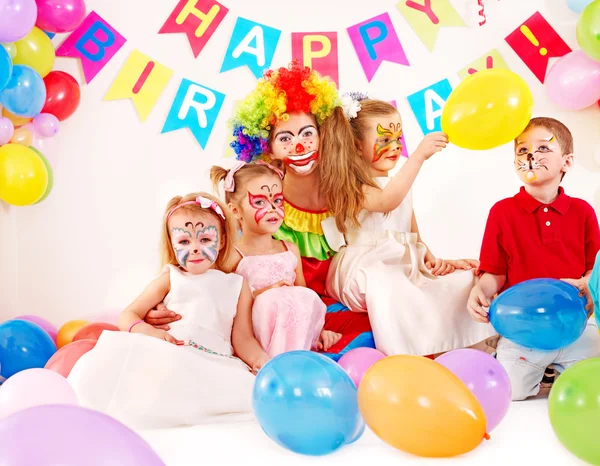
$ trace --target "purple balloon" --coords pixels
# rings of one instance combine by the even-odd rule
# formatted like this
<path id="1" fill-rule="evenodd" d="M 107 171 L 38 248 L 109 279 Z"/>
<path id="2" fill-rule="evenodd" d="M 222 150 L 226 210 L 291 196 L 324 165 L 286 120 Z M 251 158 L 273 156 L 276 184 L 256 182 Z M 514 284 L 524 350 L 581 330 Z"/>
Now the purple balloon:
<path id="1" fill-rule="evenodd" d="M 23 38 L 31 31 L 35 24 L 37 17 L 37 6 L 35 0 L 0 0 L 0 42 L 14 42 Z"/>
<path id="2" fill-rule="evenodd" d="M 487 422 L 487 433 L 491 432 L 501 421 L 508 411 L 512 398 L 512 390 L 510 380 L 507 373 L 500 363 L 493 357 L 482 351 L 471 349 L 459 349 L 443 354 L 435 360 L 448 369 L 461 379 L 473 393 L 481 405 L 485 413 Z"/>
<path id="3" fill-rule="evenodd" d="M 0 464 L 15 466 L 50 465 L 73 466 L 105 466 L 109 465 L 130 466 L 164 466 L 163 461 L 142 438 L 118 421 L 102 413 L 80 407 L 67 405 L 46 405 L 31 408 L 14 414 L 0 422 Z"/>
<path id="4" fill-rule="evenodd" d="M 34 128 L 38 135 L 44 138 L 53 137 L 59 131 L 60 123 L 57 117 L 51 114 L 47 113 L 42 113 L 33 119 L 33 124 Z"/>
<path id="5" fill-rule="evenodd" d="M 11 120 L 7 118 L 0 116 L 0 146 L 4 145 L 9 143 L 11 139 L 14 132 L 14 126 Z"/>
<path id="6" fill-rule="evenodd" d="M 339 359 L 338 364 L 346 371 L 357 387 L 358 387 L 364 375 L 369 368 L 378 361 L 386 357 L 385 355 L 376 349 L 365 347 L 350 350 Z"/>
<path id="7" fill-rule="evenodd" d="M 544 84 L 548 95 L 555 104 L 562 108 L 574 110 L 582 109 L 595 104 L 600 98 L 600 63 L 589 56 L 580 49 L 569 53 L 560 58 L 549 70 Z"/>
<path id="8" fill-rule="evenodd" d="M 23 320 L 31 322 L 36 324 L 41 327 L 45 331 L 46 331 L 56 344 L 56 340 L 58 331 L 56 327 L 52 324 L 46 320 L 38 316 L 32 315 L 25 315 L 14 318 L 16 320 Z"/>

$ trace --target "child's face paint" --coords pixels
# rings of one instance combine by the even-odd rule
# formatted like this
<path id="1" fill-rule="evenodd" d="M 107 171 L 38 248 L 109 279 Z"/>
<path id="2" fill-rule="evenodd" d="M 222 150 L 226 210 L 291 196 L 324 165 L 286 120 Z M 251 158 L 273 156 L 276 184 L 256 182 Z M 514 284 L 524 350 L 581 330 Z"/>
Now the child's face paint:
<path id="1" fill-rule="evenodd" d="M 393 156 L 395 161 L 402 152 L 402 131 L 401 124 L 390 123 L 390 129 L 385 129 L 379 122 L 377 125 L 377 139 L 374 146 L 372 164 L 376 163 L 384 156 L 388 157 Z"/>
<path id="2" fill-rule="evenodd" d="M 319 136 L 315 120 L 312 115 L 301 113 L 289 115 L 289 120 L 278 122 L 273 130 L 273 135 L 271 145 L 271 151 L 274 158 L 282 160 L 286 165 L 289 168 L 299 175 L 307 175 L 314 172 L 319 156 Z"/>
<path id="3" fill-rule="evenodd" d="M 217 259 L 220 248 L 220 225 L 215 217 L 207 213 L 184 211 L 176 211 L 169 220 L 170 233 L 172 245 L 178 264 L 189 273 L 196 274 L 201 274 L 213 265 Z"/>
<path id="4" fill-rule="evenodd" d="M 364 125 L 367 129 L 362 134 L 362 138 L 359 144 L 361 150 L 361 154 L 370 167 L 372 176 L 387 176 L 388 171 L 393 169 L 396 165 L 402 154 L 402 123 L 399 114 L 395 113 L 388 115 L 381 115 L 365 118 Z"/>
<path id="5" fill-rule="evenodd" d="M 524 183 L 531 184 L 541 184 L 561 177 L 565 166 L 565 158 L 557 141 L 555 136 L 545 128 L 541 127 L 533 127 L 520 135 L 517 139 L 515 146 L 515 155 L 514 164 L 519 176 Z"/>
<path id="6" fill-rule="evenodd" d="M 242 224 L 242 231 L 252 231 L 256 233 L 271 234 L 275 232 L 280 226 L 284 217 L 284 203 L 281 180 L 277 175 L 267 175 L 256 178 L 247 184 L 247 201 L 243 204 L 238 218 Z"/>

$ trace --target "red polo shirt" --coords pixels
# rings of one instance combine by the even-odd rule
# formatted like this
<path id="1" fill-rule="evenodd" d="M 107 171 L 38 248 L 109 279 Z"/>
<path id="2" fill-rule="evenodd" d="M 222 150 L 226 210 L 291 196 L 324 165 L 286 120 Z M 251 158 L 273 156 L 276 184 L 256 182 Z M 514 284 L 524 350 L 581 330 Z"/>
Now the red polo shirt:
<path id="1" fill-rule="evenodd" d="M 516 196 L 497 202 L 490 211 L 483 240 L 480 258 L 482 271 L 498 275 L 505 275 L 507 279 L 504 289 L 526 280 L 537 278 L 579 278 L 593 268 L 596 254 L 600 248 L 600 231 L 597 217 L 593 208 L 584 200 L 568 197 L 560 186 L 558 198 L 549 205 L 543 204 L 528 194 L 523 187 Z"/>

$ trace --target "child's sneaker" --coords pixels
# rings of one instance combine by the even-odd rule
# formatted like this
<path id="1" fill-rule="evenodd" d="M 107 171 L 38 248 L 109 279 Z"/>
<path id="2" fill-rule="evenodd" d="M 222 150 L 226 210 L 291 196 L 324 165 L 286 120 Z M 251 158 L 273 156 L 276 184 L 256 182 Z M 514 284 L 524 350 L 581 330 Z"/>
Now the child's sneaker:
<path id="1" fill-rule="evenodd" d="M 540 384 L 540 394 L 545 395 L 549 393 L 551 388 L 557 377 L 558 373 L 554 367 L 551 365 L 545 369 L 544 375 Z"/>

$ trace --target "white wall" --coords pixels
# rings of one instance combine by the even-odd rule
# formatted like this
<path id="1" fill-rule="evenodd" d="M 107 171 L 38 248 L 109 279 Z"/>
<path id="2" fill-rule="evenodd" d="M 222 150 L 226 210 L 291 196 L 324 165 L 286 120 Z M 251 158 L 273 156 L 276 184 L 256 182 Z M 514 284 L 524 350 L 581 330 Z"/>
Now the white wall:
<path id="1" fill-rule="evenodd" d="M 576 140 L 577 165 L 563 183 L 570 194 L 592 202 L 600 187 L 600 112 L 598 107 L 576 112 L 560 111 L 549 102 L 540 83 L 503 40 L 505 36 L 538 9 L 575 50 L 575 17 L 560 0 L 515 0 L 487 1 L 488 22 L 483 28 L 442 28 L 434 53 L 428 52 L 390 1 L 304 0 L 300 2 L 273 0 L 222 0 L 231 11 L 199 57 L 195 60 L 183 35 L 157 35 L 158 31 L 177 0 L 88 0 L 88 4 L 128 39 L 128 43 L 84 90 L 78 114 L 65 124 L 59 136 L 60 149 L 54 155 L 55 186 L 52 195 L 41 205 L 16 210 L 15 232 L 9 212 L 0 212 L 2 317 L 32 312 L 47 317 L 58 325 L 71 318 L 91 317 L 110 307 L 127 305 L 158 269 L 158 233 L 163 206 L 171 195 L 210 188 L 206 174 L 211 164 L 231 162 L 222 159 L 229 133 L 225 126 L 235 100 L 243 97 L 255 85 L 255 79 L 246 68 L 218 74 L 236 16 L 243 16 L 284 30 L 273 64 L 286 65 L 291 56 L 291 31 L 338 31 L 341 90 L 367 90 L 372 97 L 397 100 L 403 117 L 409 152 L 415 149 L 422 135 L 404 97 L 447 76 L 457 85 L 456 71 L 496 46 L 510 67 L 526 79 L 535 97 L 535 115 L 547 115 L 561 119 L 571 128 Z M 447 257 L 477 256 L 488 210 L 495 201 L 514 194 L 520 185 L 512 169 L 512 146 L 485 152 L 471 152 L 452 147 L 427 163 L 415 185 L 415 207 L 423 235 L 436 255 Z M 102 102 L 103 97 L 132 49 L 137 48 L 176 71 L 146 124 L 140 122 L 130 101 Z M 159 134 L 182 76 L 227 93 L 227 99 L 206 151 L 202 151 L 188 131 Z M 408 67 L 384 63 L 372 82 L 368 84 L 344 28 L 388 10 L 412 66 Z M 476 0 L 451 0 L 463 16 L 473 14 Z M 74 60 L 59 59 L 56 66 L 80 76 Z M 10 251 L 11 260 L 6 261 L 4 251 Z"/>

